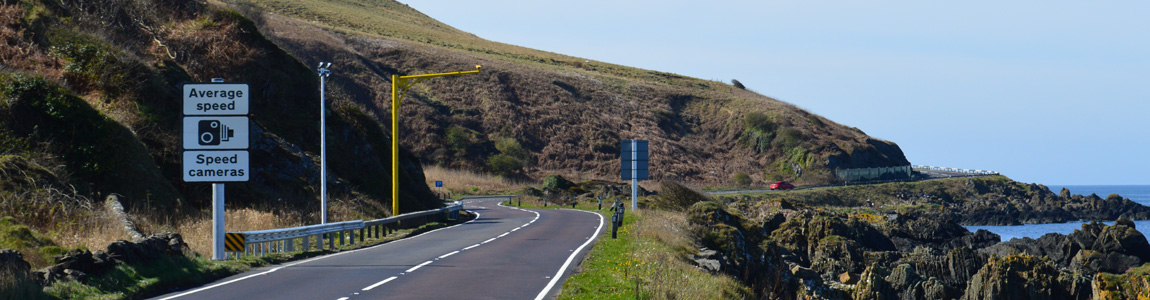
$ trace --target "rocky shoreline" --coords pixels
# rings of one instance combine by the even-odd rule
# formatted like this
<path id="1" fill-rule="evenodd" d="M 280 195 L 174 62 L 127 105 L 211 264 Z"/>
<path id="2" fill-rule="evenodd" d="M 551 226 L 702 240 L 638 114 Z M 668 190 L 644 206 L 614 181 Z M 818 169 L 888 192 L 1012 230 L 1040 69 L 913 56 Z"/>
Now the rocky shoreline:
<path id="1" fill-rule="evenodd" d="M 737 211 L 753 211 L 752 207 L 756 202 L 786 201 L 813 207 L 838 208 L 871 212 L 877 214 L 894 214 L 935 219 L 951 219 L 962 225 L 1010 225 L 1060 223 L 1076 221 L 1112 221 L 1122 218 L 1134 220 L 1150 220 L 1150 208 L 1117 195 L 1100 196 L 1096 195 L 1072 195 L 1070 191 L 1064 188 L 1057 194 L 1040 184 L 1025 184 L 1011 180 L 1003 176 L 987 176 L 987 177 L 889 183 L 872 185 L 839 187 L 782 193 L 771 193 L 752 195 L 722 196 L 717 198 L 740 206 Z"/>
<path id="2" fill-rule="evenodd" d="M 689 220 L 700 229 L 696 233 L 706 248 L 689 257 L 702 268 L 734 276 L 754 287 L 761 298 L 780 299 L 1099 299 L 1100 295 L 1109 295 L 1107 299 L 1127 299 L 1119 295 L 1149 295 L 1150 288 L 1135 285 L 1107 284 L 1103 275 L 1121 274 L 1150 262 L 1150 245 L 1130 220 L 1124 218 L 1109 226 L 1099 223 L 1089 223 L 1070 235 L 1050 234 L 1036 240 L 1024 238 L 1001 243 L 999 236 L 984 230 L 970 232 L 953 220 L 925 214 L 878 214 L 850 211 L 835 211 L 786 201 L 760 202 L 756 205 L 707 201 L 694 204 L 687 211 Z M 754 212 L 745 218 L 738 212 Z"/>

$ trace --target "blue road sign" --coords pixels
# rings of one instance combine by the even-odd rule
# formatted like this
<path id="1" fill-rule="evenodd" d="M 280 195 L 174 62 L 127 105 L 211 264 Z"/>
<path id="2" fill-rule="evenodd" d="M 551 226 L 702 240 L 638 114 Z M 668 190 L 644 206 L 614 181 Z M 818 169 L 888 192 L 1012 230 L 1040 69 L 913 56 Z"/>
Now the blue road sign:
<path id="1" fill-rule="evenodd" d="M 639 180 L 645 180 L 649 179 L 649 144 L 647 140 L 625 140 L 621 142 L 621 176 L 622 180 L 630 180 L 633 178 Z"/>
<path id="2" fill-rule="evenodd" d="M 438 179 L 435 183 L 436 188 L 437 187 L 441 187 L 439 188 L 443 187 L 443 181 L 438 181 Z"/>

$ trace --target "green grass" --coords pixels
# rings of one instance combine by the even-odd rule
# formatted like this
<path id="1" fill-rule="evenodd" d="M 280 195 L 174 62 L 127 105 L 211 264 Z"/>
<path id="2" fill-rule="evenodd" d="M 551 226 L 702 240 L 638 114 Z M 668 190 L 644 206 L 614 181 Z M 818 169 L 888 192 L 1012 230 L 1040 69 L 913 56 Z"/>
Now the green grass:
<path id="1" fill-rule="evenodd" d="M 627 210 L 616 239 L 611 239 L 609 201 L 604 200 L 604 209 L 599 211 L 596 200 L 587 200 L 576 203 L 575 209 L 597 212 L 603 214 L 607 223 L 598 240 L 582 262 L 577 273 L 568 278 L 558 299 L 739 299 L 751 297 L 750 289 L 729 276 L 705 272 L 685 260 L 686 253 L 698 248 L 697 243 L 690 241 L 683 229 L 687 226 L 682 212 L 642 209 L 638 212 Z M 552 204 L 544 207 L 534 199 L 526 199 L 521 207 L 539 209 L 572 208 L 569 204 L 565 206 Z"/>

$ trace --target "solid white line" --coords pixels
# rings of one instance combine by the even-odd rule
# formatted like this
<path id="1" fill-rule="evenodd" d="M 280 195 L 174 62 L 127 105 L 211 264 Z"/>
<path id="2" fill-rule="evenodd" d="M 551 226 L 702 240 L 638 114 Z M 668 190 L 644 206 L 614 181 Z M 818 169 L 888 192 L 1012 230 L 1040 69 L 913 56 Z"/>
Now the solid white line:
<path id="1" fill-rule="evenodd" d="M 374 288 L 391 281 L 397 279 L 396 275 L 391 277 L 383 280 L 379 282 L 369 286 L 362 289 L 362 291 L 368 291 Z"/>
<path id="2" fill-rule="evenodd" d="M 348 251 L 344 251 L 328 255 L 316 257 L 284 265 L 279 267 L 273 268 L 267 271 L 246 276 L 228 281 L 208 286 L 160 299 L 158 300 L 169 300 L 189 295 L 251 278 L 268 274 L 279 270 L 285 268 L 322 259 L 353 253 L 370 249 L 380 246 L 398 243 L 414 239 L 427 234 L 446 229 L 453 228 L 457 226 L 470 223 L 479 220 L 481 214 L 478 212 L 470 211 L 476 214 L 476 218 L 472 220 L 459 224 L 433 230 L 414 236 L 379 244 L 364 248 Z"/>
<path id="3" fill-rule="evenodd" d="M 544 300 L 548 293 L 555 285 L 562 276 L 565 270 L 569 267 L 573 260 L 579 253 L 584 248 L 594 241 L 596 239 L 587 239 L 589 240 L 575 250 L 568 258 L 564 264 L 552 278 L 552 279 L 546 286 L 537 296 L 534 300 Z M 599 217 L 599 225 L 596 229 L 594 236 L 599 236 L 599 233 L 603 226 L 603 217 L 601 214 L 592 212 L 582 211 L 583 212 L 594 214 Z"/>
<path id="4" fill-rule="evenodd" d="M 474 244 L 474 245 L 461 249 L 463 250 L 468 250 L 479 246 L 482 244 Z"/>
<path id="5" fill-rule="evenodd" d="M 423 263 L 422 263 L 411 268 L 405 271 L 405 273 L 410 273 L 418 269 L 431 263 L 433 262 L 431 261 L 427 261 Z"/>
<path id="6" fill-rule="evenodd" d="M 454 251 L 449 253 L 448 253 L 437 258 L 442 259 L 458 253 L 461 251 Z"/>

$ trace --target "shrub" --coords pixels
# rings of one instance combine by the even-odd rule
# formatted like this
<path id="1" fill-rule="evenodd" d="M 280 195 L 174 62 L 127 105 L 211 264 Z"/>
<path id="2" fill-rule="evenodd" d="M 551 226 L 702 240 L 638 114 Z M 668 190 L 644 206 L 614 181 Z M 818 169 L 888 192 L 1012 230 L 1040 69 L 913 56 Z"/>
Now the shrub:
<path id="1" fill-rule="evenodd" d="M 473 142 L 466 129 L 457 126 L 453 126 L 447 129 L 445 137 L 450 149 L 456 152 L 457 154 L 462 155 L 466 154 L 468 148 L 470 148 Z"/>
<path id="2" fill-rule="evenodd" d="M 762 132 L 773 132 L 777 126 L 774 122 L 772 117 L 760 112 L 750 112 L 745 115 L 744 123 L 747 130 L 750 130 Z"/>
<path id="3" fill-rule="evenodd" d="M 660 183 L 662 190 L 653 200 L 650 206 L 660 209 L 683 211 L 690 207 L 696 203 L 706 201 L 711 199 L 702 193 L 675 181 L 664 180 Z"/>
<path id="4" fill-rule="evenodd" d="M 751 184 L 752 180 L 750 176 L 746 173 L 742 172 L 738 172 L 732 177 L 732 181 L 737 185 L 741 187 L 745 187 Z"/>
<path id="5" fill-rule="evenodd" d="M 544 178 L 543 185 L 543 189 L 547 190 L 558 191 L 565 191 L 570 190 L 571 187 L 575 186 L 575 184 L 559 175 L 549 175 Z"/>
<path id="6" fill-rule="evenodd" d="M 518 141 L 513 138 L 505 137 L 503 138 L 497 138 L 495 144 L 496 149 L 501 153 L 510 156 L 514 158 L 523 159 L 527 158 L 528 154 L 522 147 Z"/>
<path id="7" fill-rule="evenodd" d="M 731 82 L 734 87 L 745 90 L 746 88 L 741 82 L 736 79 L 732 79 Z"/>
<path id="8" fill-rule="evenodd" d="M 497 154 L 488 158 L 487 165 L 494 172 L 503 176 L 510 176 L 523 167 L 523 163 L 517 158 L 507 154 Z"/>

